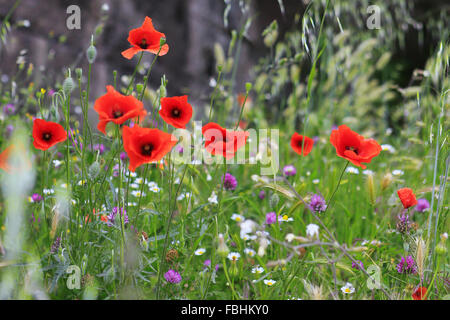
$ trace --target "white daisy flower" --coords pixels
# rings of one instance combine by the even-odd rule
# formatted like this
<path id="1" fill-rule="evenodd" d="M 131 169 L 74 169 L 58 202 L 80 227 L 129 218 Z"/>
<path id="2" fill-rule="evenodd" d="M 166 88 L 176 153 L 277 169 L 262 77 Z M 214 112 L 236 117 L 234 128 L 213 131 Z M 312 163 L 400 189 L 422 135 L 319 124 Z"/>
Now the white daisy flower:
<path id="1" fill-rule="evenodd" d="M 233 213 L 231 217 L 232 220 L 239 222 L 241 222 L 245 220 L 245 217 L 236 213 Z"/>
<path id="2" fill-rule="evenodd" d="M 355 289 L 351 283 L 347 282 L 342 288 L 341 286 L 341 291 L 345 294 L 352 294 L 355 290 Z"/>
<path id="3" fill-rule="evenodd" d="M 391 145 L 387 144 L 383 144 L 382 143 L 381 148 L 383 151 L 387 151 L 392 154 L 395 153 L 396 149 Z"/>
<path id="4" fill-rule="evenodd" d="M 308 224 L 306 228 L 306 233 L 308 237 L 312 238 L 316 236 L 318 237 L 319 235 L 319 226 L 315 224 Z"/>
<path id="5" fill-rule="evenodd" d="M 151 188 L 158 185 L 157 184 L 157 183 L 153 181 L 151 181 L 148 183 L 148 187 Z"/>
<path id="6" fill-rule="evenodd" d="M 142 184 L 143 182 L 143 178 L 139 178 L 141 177 L 137 178 L 136 178 L 134 182 L 134 183 L 138 184 Z"/>
<path id="7" fill-rule="evenodd" d="M 141 191 L 139 190 L 134 190 L 130 192 L 132 193 L 131 194 L 135 197 L 145 197 L 146 194 L 143 192 L 141 196 Z"/>
<path id="8" fill-rule="evenodd" d="M 206 178 L 207 181 L 211 181 L 212 179 L 212 177 L 209 173 Z"/>
<path id="9" fill-rule="evenodd" d="M 155 185 L 151 187 L 150 186 L 149 190 L 155 193 L 159 193 L 160 192 L 160 188 L 156 185 Z"/>
<path id="10" fill-rule="evenodd" d="M 206 251 L 206 249 L 204 248 L 200 248 L 198 249 L 193 253 L 198 256 L 203 255 Z"/>
<path id="11" fill-rule="evenodd" d="M 264 268 L 260 267 L 261 266 L 257 266 L 253 268 L 252 268 L 251 272 L 254 274 L 260 274 L 264 272 Z"/>
<path id="12" fill-rule="evenodd" d="M 43 193 L 46 195 L 50 194 L 54 194 L 54 189 L 43 189 Z"/>
<path id="13" fill-rule="evenodd" d="M 245 234 L 241 234 L 241 239 L 245 241 L 254 240 L 258 239 L 257 238 L 257 236 L 255 235 Z"/>
<path id="14" fill-rule="evenodd" d="M 278 221 L 281 222 L 286 222 L 293 221 L 294 219 L 286 215 L 280 216 L 282 215 L 278 216 Z"/>
<path id="15" fill-rule="evenodd" d="M 212 204 L 218 204 L 218 198 L 215 192 L 213 191 L 211 195 L 208 199 L 208 202 Z"/>
<path id="16" fill-rule="evenodd" d="M 139 184 L 135 183 L 131 183 L 130 186 L 132 189 L 139 189 Z"/>
<path id="17" fill-rule="evenodd" d="M 368 170 L 364 170 L 361 172 L 365 175 L 372 175 L 375 173 L 371 170 L 370 170 L 366 169 Z"/>
<path id="18" fill-rule="evenodd" d="M 320 180 L 319 179 L 315 179 L 311 181 L 313 182 L 311 183 L 315 184 L 319 184 Z"/>
<path id="19" fill-rule="evenodd" d="M 404 171 L 402 170 L 396 169 L 398 170 L 393 170 L 392 173 L 392 175 L 396 176 L 400 176 L 404 174 Z"/>
<path id="20" fill-rule="evenodd" d="M 244 253 L 251 257 L 255 256 L 256 252 L 256 251 L 250 248 L 245 248 L 244 251 Z"/>
<path id="21" fill-rule="evenodd" d="M 266 279 L 264 280 L 264 284 L 266 284 L 268 286 L 273 286 L 276 282 L 275 280 L 271 279 Z"/>
<path id="22" fill-rule="evenodd" d="M 234 262 L 235 262 L 240 258 L 240 254 L 237 252 L 230 252 L 227 257 L 230 260 Z"/>
<path id="23" fill-rule="evenodd" d="M 64 162 L 65 161 L 56 160 L 54 160 L 52 161 L 55 168 L 59 168 Z"/>
<path id="24" fill-rule="evenodd" d="M 351 167 L 348 167 L 345 171 L 346 173 L 359 174 L 359 170 L 357 168 L 353 167 L 349 166 Z"/>

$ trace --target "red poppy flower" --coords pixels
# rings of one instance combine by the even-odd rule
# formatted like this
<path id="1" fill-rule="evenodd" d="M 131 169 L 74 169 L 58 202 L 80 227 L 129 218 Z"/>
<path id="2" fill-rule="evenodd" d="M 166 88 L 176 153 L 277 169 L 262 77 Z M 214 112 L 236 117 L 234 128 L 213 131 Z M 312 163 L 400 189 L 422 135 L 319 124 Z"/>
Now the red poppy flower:
<path id="1" fill-rule="evenodd" d="M 156 30 L 155 29 L 152 23 L 152 18 L 146 17 L 141 27 L 133 29 L 129 32 L 128 42 L 132 45 L 132 47 L 122 52 L 123 57 L 130 59 L 137 53 L 141 51 L 146 51 L 157 55 L 160 48 L 160 39 L 165 37 L 164 33 L 162 33 Z M 159 52 L 159 56 L 165 55 L 169 51 L 169 46 L 166 44 L 164 44 Z"/>
<path id="2" fill-rule="evenodd" d="M 129 170 L 134 171 L 141 165 L 147 163 L 159 161 L 176 145 L 177 141 L 176 137 L 170 134 L 157 129 L 142 128 L 135 124 L 132 128 L 125 126 L 123 129 L 123 140 L 124 148 L 129 158 Z"/>
<path id="3" fill-rule="evenodd" d="M 402 188 L 397 191 L 397 193 L 405 209 L 406 209 L 417 204 L 418 203 L 416 198 L 411 188 Z"/>
<path id="4" fill-rule="evenodd" d="M 233 131 L 227 130 L 219 125 L 215 123 L 209 123 L 202 127 L 202 133 L 205 138 L 205 145 L 206 151 L 213 155 L 217 155 L 219 154 L 223 156 L 227 159 L 233 158 L 238 149 L 239 149 L 245 145 L 249 136 L 249 132 L 245 131 Z"/>
<path id="5" fill-rule="evenodd" d="M 373 157 L 377 156 L 380 153 L 381 149 L 380 145 L 373 139 L 366 139 L 350 129 L 345 125 L 340 125 L 337 130 L 333 130 L 330 137 L 330 141 L 336 149 L 337 155 L 348 160 L 357 166 L 366 169 L 366 166 L 361 162 L 370 163 Z"/>
<path id="6" fill-rule="evenodd" d="M 159 112 L 160 115 L 166 123 L 170 124 L 177 128 L 185 128 L 187 123 L 189 122 L 192 116 L 193 110 L 191 105 L 187 102 L 188 96 L 184 95 L 185 96 L 181 96 L 169 97 L 161 98 L 161 109 Z"/>
<path id="7" fill-rule="evenodd" d="M 40 119 L 35 119 L 33 123 L 33 132 L 32 134 L 34 139 L 33 144 L 35 148 L 42 150 L 46 150 L 58 143 L 67 140 L 67 134 L 62 125 L 54 122 L 47 121 Z"/>
<path id="8" fill-rule="evenodd" d="M 142 119 L 147 113 L 143 106 L 143 103 L 131 95 L 127 96 L 123 95 L 115 90 L 113 86 L 107 85 L 107 93 L 97 99 L 94 105 L 94 109 L 99 115 L 99 121 L 97 129 L 106 135 L 105 129 L 108 122 L 113 122 L 116 124 L 121 124 L 130 119 L 139 117 Z"/>
<path id="9" fill-rule="evenodd" d="M 412 298 L 415 300 L 425 300 L 427 299 L 423 297 L 426 295 L 427 289 L 426 287 L 418 287 L 414 292 L 412 295 Z"/>
<path id="10" fill-rule="evenodd" d="M 306 136 L 303 136 L 295 132 L 292 136 L 291 138 L 291 142 L 290 143 L 292 148 L 297 154 L 305 156 L 309 154 L 313 148 L 314 140 Z M 303 145 L 303 149 L 302 151 L 302 147 Z"/>

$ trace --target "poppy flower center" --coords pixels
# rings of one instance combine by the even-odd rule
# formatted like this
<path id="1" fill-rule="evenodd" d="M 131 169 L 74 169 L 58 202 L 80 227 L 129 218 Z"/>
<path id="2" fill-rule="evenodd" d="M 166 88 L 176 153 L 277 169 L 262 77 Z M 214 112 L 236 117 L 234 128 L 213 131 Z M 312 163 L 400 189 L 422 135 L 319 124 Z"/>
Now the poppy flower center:
<path id="1" fill-rule="evenodd" d="M 142 49 L 147 49 L 148 46 L 147 41 L 144 37 L 144 40 L 143 38 L 139 44 L 139 47 Z"/>
<path id="2" fill-rule="evenodd" d="M 349 150 L 352 151 L 357 155 L 358 155 L 358 151 L 357 148 L 356 148 L 352 146 L 347 146 L 346 145 L 345 150 Z"/>
<path id="3" fill-rule="evenodd" d="M 113 116 L 115 119 L 119 118 L 124 114 L 119 110 L 117 110 L 113 112 Z"/>
<path id="4" fill-rule="evenodd" d="M 51 134 L 47 132 L 43 134 L 42 137 L 45 141 L 49 141 L 51 138 Z"/>
<path id="5" fill-rule="evenodd" d="M 151 156 L 153 149 L 154 148 L 152 144 L 146 144 L 142 146 L 141 149 L 142 154 L 147 156 Z"/>
<path id="6" fill-rule="evenodd" d="M 180 117 L 181 113 L 181 111 L 177 108 L 173 108 L 175 109 L 172 109 L 171 113 L 173 117 L 177 118 Z"/>

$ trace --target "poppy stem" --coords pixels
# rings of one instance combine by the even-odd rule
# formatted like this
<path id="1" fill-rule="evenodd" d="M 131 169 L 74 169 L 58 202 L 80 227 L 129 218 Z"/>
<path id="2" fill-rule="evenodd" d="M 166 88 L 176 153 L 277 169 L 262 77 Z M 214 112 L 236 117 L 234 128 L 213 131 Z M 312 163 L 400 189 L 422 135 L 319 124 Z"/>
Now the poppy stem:
<path id="1" fill-rule="evenodd" d="M 141 94 L 141 95 L 139 98 L 140 101 L 144 100 L 143 99 L 146 88 L 150 74 L 151 71 L 157 59 L 162 48 L 162 46 L 160 46 L 158 51 L 153 60 L 147 72 L 144 82 L 143 88 Z"/>
<path id="2" fill-rule="evenodd" d="M 141 201 L 144 185 L 146 182 L 147 175 L 149 164 L 147 163 L 145 167 L 143 178 L 143 180 L 141 184 L 141 188 L 139 196 L 138 204 L 138 208 L 137 213 L 134 219 L 134 225 L 136 225 L 137 219 L 141 211 Z"/>
<path id="3" fill-rule="evenodd" d="M 129 83 L 126 90 L 126 95 L 128 95 L 130 94 L 129 91 L 134 81 L 135 77 L 137 71 L 143 56 L 143 52 L 141 52 L 138 62 L 133 72 Z"/>
<path id="4" fill-rule="evenodd" d="M 167 247 L 168 245 L 169 233 L 175 207 L 176 206 L 177 196 L 183 183 L 183 182 L 188 165 L 185 165 L 185 167 L 183 171 L 183 174 L 180 180 L 180 182 L 174 196 L 173 197 L 173 205 L 171 209 L 169 201 L 169 217 L 168 219 L 166 231 L 164 245 L 159 266 L 158 274 L 158 278 L 156 292 L 156 299 L 159 300 L 161 281 L 161 277 L 165 259 Z M 155 240 L 156 242 L 156 237 Z"/>
<path id="5" fill-rule="evenodd" d="M 249 91 L 246 90 L 246 92 L 244 100 L 242 105 L 241 108 L 240 114 L 237 122 L 235 126 L 234 130 L 237 130 L 238 127 L 242 117 L 246 102 L 248 97 Z"/>
<path id="6" fill-rule="evenodd" d="M 327 202 L 327 206 L 324 212 L 322 213 L 325 213 L 328 209 L 330 206 L 332 200 L 338 189 L 340 185 L 340 183 L 347 167 L 349 165 L 349 161 L 348 160 L 340 175 L 339 180 L 330 198 Z"/>
<path id="7" fill-rule="evenodd" d="M 209 118 L 209 122 L 211 122 L 212 116 L 212 111 L 217 88 L 218 88 L 220 83 L 222 71 L 222 68 L 219 68 L 218 72 L 218 76 L 215 87 L 214 88 L 211 98 L 210 105 Z"/>

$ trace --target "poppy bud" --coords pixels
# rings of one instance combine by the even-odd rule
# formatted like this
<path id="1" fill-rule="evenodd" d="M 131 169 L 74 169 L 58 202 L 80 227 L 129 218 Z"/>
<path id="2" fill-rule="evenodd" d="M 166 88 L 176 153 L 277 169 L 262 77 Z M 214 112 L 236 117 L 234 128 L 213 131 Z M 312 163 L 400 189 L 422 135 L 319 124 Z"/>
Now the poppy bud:
<path id="1" fill-rule="evenodd" d="M 100 165 L 96 160 L 89 168 L 89 173 L 88 171 L 89 176 L 91 179 L 95 179 L 98 175 L 100 171 Z"/>
<path id="2" fill-rule="evenodd" d="M 248 82 L 245 84 L 246 90 L 247 92 L 251 91 L 252 87 L 252 83 Z"/>
<path id="3" fill-rule="evenodd" d="M 95 60 L 97 55 L 97 51 L 94 45 L 93 44 L 93 36 L 91 39 L 91 44 L 88 48 L 86 52 L 87 57 L 89 64 L 92 64 Z"/>
<path id="4" fill-rule="evenodd" d="M 166 38 L 162 37 L 160 39 L 160 47 L 162 47 L 165 43 L 166 45 Z"/>
<path id="5" fill-rule="evenodd" d="M 143 84 L 136 84 L 136 89 L 138 96 L 142 93 L 143 89 Z"/>
<path id="6" fill-rule="evenodd" d="M 75 70 L 77 78 L 80 79 L 82 78 L 82 69 L 80 68 L 76 68 Z"/>
<path id="7" fill-rule="evenodd" d="M 69 95 L 74 88 L 74 82 L 70 75 L 70 68 L 69 70 L 69 76 L 64 80 L 63 85 L 63 90 L 65 94 L 65 95 Z"/>
<path id="8" fill-rule="evenodd" d="M 275 208 L 277 205 L 280 199 L 278 195 L 279 194 L 274 193 L 271 197 L 269 201 L 270 207 Z"/>
<path id="9" fill-rule="evenodd" d="M 226 244 L 224 239 L 223 234 L 219 234 L 218 237 L 218 242 L 219 240 L 217 251 L 217 253 L 221 256 L 225 258 L 228 254 L 229 253 L 229 249 Z"/>

